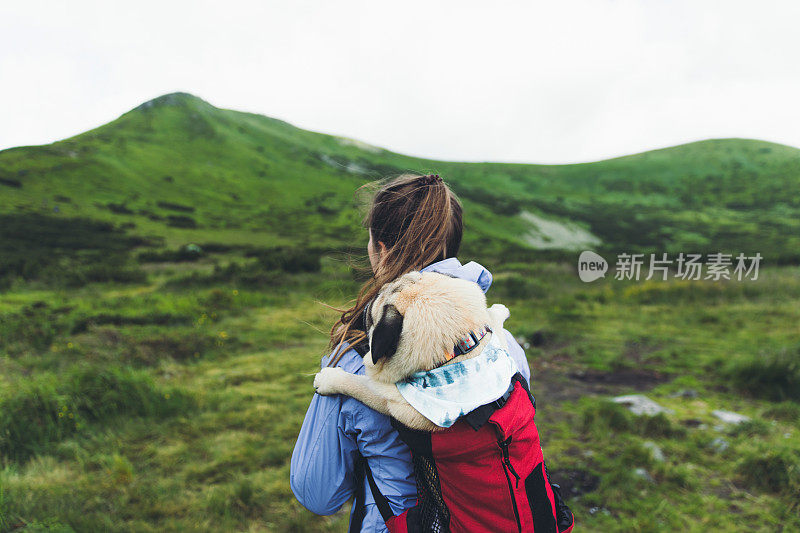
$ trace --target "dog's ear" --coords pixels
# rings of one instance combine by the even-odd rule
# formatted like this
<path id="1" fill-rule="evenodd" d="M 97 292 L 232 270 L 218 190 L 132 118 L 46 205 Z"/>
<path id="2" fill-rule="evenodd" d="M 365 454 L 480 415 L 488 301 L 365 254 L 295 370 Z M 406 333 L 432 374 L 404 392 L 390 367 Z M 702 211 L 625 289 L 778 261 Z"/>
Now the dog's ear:
<path id="1" fill-rule="evenodd" d="M 368 333 L 372 326 L 372 318 L 371 314 L 372 306 L 374 299 L 371 299 L 365 306 L 363 312 L 363 319 L 364 331 Z"/>
<path id="2" fill-rule="evenodd" d="M 375 326 L 371 337 L 370 348 L 373 364 L 377 363 L 378 359 L 392 357 L 397 349 L 399 342 L 403 324 L 403 317 L 394 305 L 387 305 L 384 308 L 380 319 Z"/>

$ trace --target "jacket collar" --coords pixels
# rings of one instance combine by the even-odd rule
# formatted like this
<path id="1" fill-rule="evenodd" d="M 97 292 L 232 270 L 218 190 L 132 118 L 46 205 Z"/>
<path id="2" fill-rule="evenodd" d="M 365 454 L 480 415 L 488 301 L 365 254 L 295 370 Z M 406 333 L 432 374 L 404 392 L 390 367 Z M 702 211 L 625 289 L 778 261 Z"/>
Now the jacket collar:
<path id="1" fill-rule="evenodd" d="M 490 271 L 475 261 L 471 261 L 462 265 L 457 258 L 452 257 L 428 265 L 420 270 L 424 272 L 429 271 L 437 272 L 477 283 L 484 292 L 487 292 L 492 282 L 492 275 Z"/>

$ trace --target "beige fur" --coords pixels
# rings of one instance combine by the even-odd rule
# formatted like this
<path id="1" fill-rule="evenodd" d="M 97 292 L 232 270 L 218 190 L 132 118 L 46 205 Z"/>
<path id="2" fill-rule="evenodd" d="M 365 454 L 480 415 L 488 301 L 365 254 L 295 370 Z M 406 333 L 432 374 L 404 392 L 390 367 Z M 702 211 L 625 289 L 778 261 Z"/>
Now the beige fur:
<path id="1" fill-rule="evenodd" d="M 324 368 L 315 376 L 314 385 L 316 392 L 323 395 L 344 394 L 353 397 L 375 410 L 395 418 L 408 427 L 419 430 L 434 431 L 445 429 L 434 424 L 406 402 L 394 384 L 418 371 L 432 369 L 445 361 L 445 353 L 452 352 L 454 343 L 463 336 L 485 324 L 489 325 L 491 330 L 472 351 L 451 360 L 447 364 L 478 357 L 492 336 L 498 334 L 498 341 L 504 349 L 509 348 L 501 329 L 510 312 L 504 305 L 496 304 L 487 309 L 485 295 L 476 283 L 433 272 L 421 273 L 415 270 L 382 287 L 371 307 L 372 326 L 369 332 L 370 346 L 373 346 L 373 334 L 386 306 L 394 306 L 403 317 L 402 330 L 396 352 L 391 357 L 381 358 L 375 363 L 370 352 L 364 356 L 365 375 L 351 374 L 339 368 Z"/>

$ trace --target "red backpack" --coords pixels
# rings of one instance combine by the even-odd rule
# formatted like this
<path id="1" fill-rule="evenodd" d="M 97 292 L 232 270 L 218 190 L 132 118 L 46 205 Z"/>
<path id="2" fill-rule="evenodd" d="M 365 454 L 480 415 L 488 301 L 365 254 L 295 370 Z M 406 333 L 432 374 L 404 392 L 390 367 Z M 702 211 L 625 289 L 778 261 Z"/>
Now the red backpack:
<path id="1" fill-rule="evenodd" d="M 396 516 L 392 512 L 387 499 L 381 494 L 363 457 L 356 464 L 358 480 L 366 476 L 377 505 L 391 533 L 533 532 L 538 533 L 569 533 L 575 524 L 573 515 L 561 496 L 559 486 L 550 482 L 534 420 L 535 401 L 524 378 L 518 373 L 513 376 L 509 388 L 502 398 L 478 408 L 460 418 L 448 430 L 428 432 L 409 429 L 392 418 L 392 423 L 411 450 L 417 487 L 417 501 L 415 506 Z M 359 531 L 364 512 L 363 482 L 356 486 L 363 490 L 357 493 L 350 531 Z"/>

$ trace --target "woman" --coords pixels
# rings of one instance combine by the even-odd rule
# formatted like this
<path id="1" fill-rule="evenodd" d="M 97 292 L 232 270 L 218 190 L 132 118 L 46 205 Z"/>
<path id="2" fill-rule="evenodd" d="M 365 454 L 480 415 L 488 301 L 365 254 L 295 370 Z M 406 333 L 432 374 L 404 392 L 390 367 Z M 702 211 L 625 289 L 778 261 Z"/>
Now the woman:
<path id="1" fill-rule="evenodd" d="M 361 457 L 365 458 L 378 489 L 388 500 L 392 511 L 397 515 L 416 503 L 416 490 L 410 451 L 392 427 L 388 417 L 369 408 L 352 398 L 340 395 L 322 396 L 314 394 L 292 455 L 290 481 L 293 492 L 302 505 L 316 514 L 333 515 L 352 495 L 360 493 L 366 505 L 354 505 L 351 511 L 351 531 L 387 531 L 365 479 L 355 473 Z M 454 194 L 438 175 L 402 175 L 390 181 L 377 191 L 365 221 L 370 237 L 367 249 L 374 276 L 362 287 L 353 306 L 344 312 L 331 329 L 331 354 L 322 360 L 322 366 L 338 366 L 349 372 L 364 374 L 362 357 L 368 350 L 362 311 L 384 284 L 411 270 L 435 271 L 475 282 L 486 292 L 491 284 L 492 274 L 474 261 L 463 265 L 456 257 L 462 238 L 462 206 Z M 509 332 L 503 329 L 509 344 L 509 351 L 526 380 L 530 379 L 530 370 L 522 349 Z"/>

